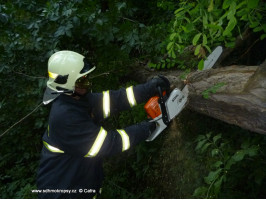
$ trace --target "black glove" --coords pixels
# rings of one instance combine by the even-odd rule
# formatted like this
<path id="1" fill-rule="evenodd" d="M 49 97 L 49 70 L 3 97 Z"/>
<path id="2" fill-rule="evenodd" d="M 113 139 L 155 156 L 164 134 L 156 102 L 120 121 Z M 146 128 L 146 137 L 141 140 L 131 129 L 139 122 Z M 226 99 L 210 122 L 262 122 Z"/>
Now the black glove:
<path id="1" fill-rule="evenodd" d="M 169 92 L 170 88 L 170 84 L 169 80 L 165 77 L 161 75 L 158 75 L 160 76 L 154 78 L 149 81 L 152 86 L 157 90 L 158 86 L 159 88 L 160 86 L 162 91 L 166 91 Z"/>

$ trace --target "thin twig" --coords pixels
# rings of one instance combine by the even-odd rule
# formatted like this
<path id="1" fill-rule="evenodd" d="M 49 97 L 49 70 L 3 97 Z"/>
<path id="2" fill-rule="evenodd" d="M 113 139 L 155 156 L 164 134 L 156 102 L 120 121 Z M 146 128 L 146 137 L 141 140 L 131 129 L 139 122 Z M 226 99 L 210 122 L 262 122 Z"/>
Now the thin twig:
<path id="1" fill-rule="evenodd" d="M 17 71 L 12 70 L 14 73 L 25 76 L 31 78 L 41 79 L 45 79 L 48 77 L 40 76 L 33 76 L 25 74 L 20 72 L 15 72 Z"/>
<path id="2" fill-rule="evenodd" d="M 140 24 L 139 23 L 139 22 L 135 20 L 130 19 L 125 17 L 121 17 L 122 19 L 126 20 L 136 23 Z"/>
<path id="3" fill-rule="evenodd" d="M 10 130 L 15 126 L 20 123 L 28 117 L 38 109 L 43 103 L 42 101 L 37 107 L 25 116 L 19 120 L 19 121 L 15 123 L 0 135 L 0 139 L 2 137 Z"/>
<path id="4" fill-rule="evenodd" d="M 241 55 L 237 60 L 238 61 L 239 60 L 248 53 L 251 49 L 252 47 L 253 49 L 253 47 L 260 39 L 261 38 L 258 39 L 252 43 L 252 45 L 244 52 L 245 53 Z"/>
<path id="5" fill-rule="evenodd" d="M 98 75 L 92 76 L 89 78 L 91 79 L 101 76 L 105 75 L 109 75 L 110 73 L 111 72 L 106 72 Z"/>
<path id="6" fill-rule="evenodd" d="M 90 80 L 91 79 L 101 76 L 108 75 L 112 72 L 114 71 L 114 69 L 109 71 L 93 76 L 89 76 Z"/>

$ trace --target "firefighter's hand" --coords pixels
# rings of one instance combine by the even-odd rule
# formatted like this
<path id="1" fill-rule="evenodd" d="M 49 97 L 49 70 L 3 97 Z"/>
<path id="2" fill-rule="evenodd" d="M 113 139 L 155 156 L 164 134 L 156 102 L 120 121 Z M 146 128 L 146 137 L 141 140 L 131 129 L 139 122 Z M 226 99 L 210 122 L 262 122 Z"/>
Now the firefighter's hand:
<path id="1" fill-rule="evenodd" d="M 150 80 L 151 84 L 157 89 L 159 87 L 161 87 L 162 91 L 167 91 L 167 93 L 170 89 L 170 84 L 169 80 L 165 77 L 161 75 L 160 75 L 156 77 L 154 77 L 154 78 Z"/>

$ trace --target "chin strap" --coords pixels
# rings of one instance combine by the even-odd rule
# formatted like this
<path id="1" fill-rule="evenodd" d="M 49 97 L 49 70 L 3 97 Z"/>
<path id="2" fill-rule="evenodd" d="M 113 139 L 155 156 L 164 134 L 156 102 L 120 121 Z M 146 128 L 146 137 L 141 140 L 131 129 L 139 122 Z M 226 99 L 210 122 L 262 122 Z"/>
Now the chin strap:
<path id="1" fill-rule="evenodd" d="M 53 94 L 65 94 L 66 93 L 71 94 L 69 93 L 74 93 L 74 91 L 70 90 L 64 90 L 62 91 L 58 91 L 50 93 Z"/>

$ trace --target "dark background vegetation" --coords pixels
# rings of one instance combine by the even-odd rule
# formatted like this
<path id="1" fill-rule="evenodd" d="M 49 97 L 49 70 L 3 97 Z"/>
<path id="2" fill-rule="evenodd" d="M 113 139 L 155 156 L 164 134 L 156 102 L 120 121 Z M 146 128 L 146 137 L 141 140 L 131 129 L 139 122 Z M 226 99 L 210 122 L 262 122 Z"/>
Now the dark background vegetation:
<path id="1" fill-rule="evenodd" d="M 255 33 L 256 44 L 247 42 L 247 49 L 253 49 L 257 44 L 259 48 L 251 53 L 248 60 L 242 59 L 242 63 L 234 57 L 226 63 L 241 64 L 260 64 L 264 59 L 266 30 L 265 17 L 265 2 L 257 0 L 239 0 L 235 1 L 209 0 L 190 1 L 158 0 L 149 1 L 129 0 L 125 1 L 119 0 L 110 1 L 106 0 L 85 1 L 79 0 L 66 1 L 60 0 L 42 1 L 22 0 L 7 1 L 0 2 L 0 82 L 1 86 L 0 111 L 0 133 L 2 133 L 41 103 L 47 79 L 47 61 L 50 55 L 59 50 L 71 50 L 81 53 L 97 65 L 96 75 L 109 72 L 109 75 L 93 78 L 93 91 L 99 91 L 118 88 L 137 83 L 123 79 L 123 76 L 136 66 L 145 65 L 162 70 L 170 70 L 177 67 L 184 70 L 201 68 L 201 62 L 217 44 L 233 49 L 236 37 L 241 35 L 247 29 Z M 152 143 L 143 143 L 123 154 L 107 159 L 104 166 L 106 176 L 103 187 L 102 198 L 264 198 L 266 183 L 266 137 L 201 115 L 185 109 L 177 120 L 173 121 L 170 127 Z M 41 106 L 39 109 L 0 138 L 0 198 L 37 198 L 35 194 L 30 191 L 36 187 L 35 181 L 42 144 L 41 137 L 46 128 L 50 106 Z M 130 112 L 124 112 L 108 120 L 104 126 L 108 129 L 118 128 L 144 120 L 146 116 L 143 110 L 143 105 L 139 105 Z M 190 59 L 186 53 L 186 48 L 192 45 L 194 59 Z"/>

